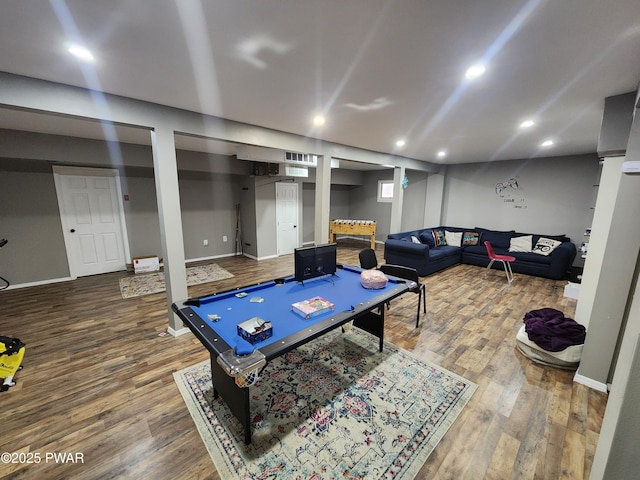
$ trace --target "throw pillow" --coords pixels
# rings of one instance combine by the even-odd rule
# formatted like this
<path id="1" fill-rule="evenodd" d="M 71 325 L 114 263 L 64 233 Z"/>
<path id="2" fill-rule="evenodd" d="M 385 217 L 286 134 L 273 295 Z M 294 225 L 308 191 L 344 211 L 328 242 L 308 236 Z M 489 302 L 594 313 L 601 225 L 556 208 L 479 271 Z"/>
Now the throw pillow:
<path id="1" fill-rule="evenodd" d="M 478 244 L 480 240 L 480 235 L 478 232 L 468 231 L 467 232 L 463 232 L 461 243 L 462 246 L 473 246 L 478 245 Z"/>
<path id="2" fill-rule="evenodd" d="M 541 237 L 531 251 L 534 253 L 546 256 L 550 255 L 556 247 L 560 245 L 562 242 L 555 240 L 543 237 Z"/>
<path id="3" fill-rule="evenodd" d="M 537 242 L 539 238 L 545 238 L 555 240 L 562 242 L 566 242 L 570 241 L 570 238 L 563 234 L 561 235 L 550 235 L 540 234 L 542 235 L 533 234 L 533 244 L 535 245 Z"/>
<path id="4" fill-rule="evenodd" d="M 462 232 L 456 232 L 446 231 L 445 229 L 445 236 L 446 244 L 450 246 L 461 246 L 462 234 Z"/>
<path id="5" fill-rule="evenodd" d="M 532 241 L 533 235 L 527 235 L 525 236 L 514 237 L 510 240 L 510 244 L 509 251 L 512 252 L 527 252 L 527 253 L 532 251 Z"/>
<path id="6" fill-rule="evenodd" d="M 412 243 L 417 244 L 421 244 L 421 241 L 416 236 L 412 235 L 411 238 Z"/>
<path id="7" fill-rule="evenodd" d="M 434 237 L 431 230 L 429 230 L 421 233 L 419 237 L 420 239 L 423 244 L 427 244 L 430 248 L 434 248 L 435 246 Z"/>
<path id="8" fill-rule="evenodd" d="M 482 241 L 489 241 L 495 250 L 495 248 L 503 249 L 507 250 L 509 247 L 511 238 L 515 232 L 514 230 L 508 231 L 503 231 L 491 230 L 475 227 L 475 230 L 481 233 L 482 237 Z"/>
<path id="9" fill-rule="evenodd" d="M 445 235 L 444 231 L 438 230 L 433 230 L 433 234 L 434 242 L 436 247 L 441 246 L 446 246 L 447 244 Z"/>

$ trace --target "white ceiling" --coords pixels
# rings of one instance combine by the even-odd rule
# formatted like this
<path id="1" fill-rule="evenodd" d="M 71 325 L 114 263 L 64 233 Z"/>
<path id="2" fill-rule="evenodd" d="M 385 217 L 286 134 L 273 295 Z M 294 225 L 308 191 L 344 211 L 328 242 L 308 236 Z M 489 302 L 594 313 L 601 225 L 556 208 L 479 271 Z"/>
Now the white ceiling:
<path id="1" fill-rule="evenodd" d="M 640 80 L 640 0 L 345 0 L 62 0 L 52 1 L 23 0 L 3 3 L 0 12 L 0 71 L 85 87 L 343 144 L 438 163 L 462 163 L 595 152 L 605 97 L 635 91 Z M 0 109 L 0 127 L 101 138 L 100 125 L 74 120 Z M 203 145 L 201 139 L 183 138 L 177 141 L 179 147 L 207 151 L 236 152 L 231 144 Z M 83 43 L 97 57 L 93 64 L 82 64 L 65 50 L 68 41 Z M 467 67 L 481 60 L 487 65 L 487 73 L 472 83 L 463 79 Z M 126 128 L 117 130 L 122 141 L 147 144 L 147 134 Z M 320 130 L 310 122 L 317 111 L 326 114 L 327 122 Z M 533 118 L 537 125 L 524 131 L 517 126 L 525 119 Z M 550 138 L 556 143 L 552 148 L 540 148 L 541 141 Z M 449 152 L 443 161 L 435 156 L 441 148 Z M 402 149 L 394 145 L 399 137 L 407 140 Z"/>

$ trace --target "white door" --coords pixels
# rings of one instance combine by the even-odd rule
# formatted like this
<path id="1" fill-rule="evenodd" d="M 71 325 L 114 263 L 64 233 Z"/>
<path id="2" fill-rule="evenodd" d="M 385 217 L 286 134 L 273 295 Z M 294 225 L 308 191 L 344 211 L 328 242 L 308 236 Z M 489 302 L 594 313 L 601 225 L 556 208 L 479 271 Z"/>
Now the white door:
<path id="1" fill-rule="evenodd" d="M 276 185 L 276 212 L 277 234 L 277 251 L 278 255 L 291 254 L 298 245 L 298 223 L 299 219 L 298 210 L 298 183 L 284 183 L 278 182 Z"/>
<path id="2" fill-rule="evenodd" d="M 58 169 L 58 173 L 54 172 L 66 247 L 71 277 L 84 276 L 117 271 L 126 269 L 126 256 L 123 233 L 125 230 L 119 192 L 119 179 L 113 170 L 83 169 Z"/>

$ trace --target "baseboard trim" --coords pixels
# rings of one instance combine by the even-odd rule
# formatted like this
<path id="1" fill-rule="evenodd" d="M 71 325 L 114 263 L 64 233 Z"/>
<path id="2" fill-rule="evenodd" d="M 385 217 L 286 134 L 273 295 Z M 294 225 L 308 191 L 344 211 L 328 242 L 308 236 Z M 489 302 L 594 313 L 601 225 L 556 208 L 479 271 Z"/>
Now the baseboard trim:
<path id="1" fill-rule="evenodd" d="M 176 337 L 183 335 L 190 332 L 190 330 L 186 327 L 184 327 L 178 330 L 174 330 L 173 328 L 169 327 L 168 326 L 167 332 L 173 336 Z"/>
<path id="2" fill-rule="evenodd" d="M 270 256 L 266 256 L 257 258 L 258 261 L 269 259 L 277 258 L 280 256 L 278 255 L 268 255 Z"/>
<path id="3" fill-rule="evenodd" d="M 576 372 L 574 376 L 574 382 L 579 383 L 593 389 L 604 393 L 608 393 L 607 384 L 592 379 L 584 376 Z"/>
<path id="4" fill-rule="evenodd" d="M 242 254 L 232 253 L 229 253 L 225 254 L 211 256 L 198 258 L 186 259 L 185 262 L 187 264 L 191 263 L 196 262 L 211 260 L 235 256 L 239 256 Z"/>
<path id="5" fill-rule="evenodd" d="M 67 277 L 61 277 L 63 278 L 58 278 L 39 281 L 11 285 L 3 290 L 10 290 L 14 289 L 25 288 L 35 286 L 44 285 L 63 282 L 75 280 L 77 278 Z"/>

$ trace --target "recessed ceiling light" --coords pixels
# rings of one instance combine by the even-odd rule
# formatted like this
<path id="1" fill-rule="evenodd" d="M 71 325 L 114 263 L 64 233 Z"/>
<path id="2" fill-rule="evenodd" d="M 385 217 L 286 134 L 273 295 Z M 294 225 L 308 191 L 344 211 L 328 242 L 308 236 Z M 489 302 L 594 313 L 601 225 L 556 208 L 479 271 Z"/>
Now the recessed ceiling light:
<path id="1" fill-rule="evenodd" d="M 446 156 L 447 152 L 445 150 L 441 150 L 437 152 L 437 157 L 440 158 L 444 158 Z"/>
<path id="2" fill-rule="evenodd" d="M 67 48 L 69 52 L 78 58 L 84 61 L 88 61 L 90 62 L 95 60 L 93 54 L 86 48 L 79 45 L 71 45 Z"/>
<path id="3" fill-rule="evenodd" d="M 529 128 L 535 125 L 535 122 L 532 120 L 524 120 L 520 125 L 521 128 Z"/>
<path id="4" fill-rule="evenodd" d="M 399 147 L 403 147 L 405 144 L 406 143 L 404 139 L 400 139 L 396 141 L 396 146 Z"/>
<path id="5" fill-rule="evenodd" d="M 321 126 L 325 124 L 325 117 L 321 115 L 316 115 L 313 120 L 314 125 L 317 126 Z"/>
<path id="6" fill-rule="evenodd" d="M 486 69 L 485 65 L 479 64 L 469 67 L 465 73 L 465 77 L 470 80 L 475 79 L 481 76 L 485 73 Z"/>
<path id="7" fill-rule="evenodd" d="M 542 145 L 540 146 L 544 147 L 548 147 L 553 145 L 555 143 L 551 140 L 546 140 L 540 144 Z"/>

